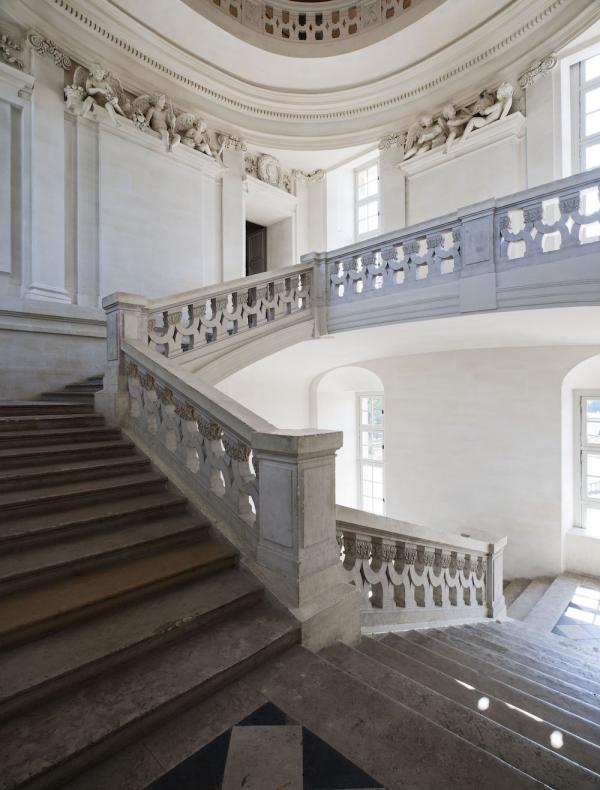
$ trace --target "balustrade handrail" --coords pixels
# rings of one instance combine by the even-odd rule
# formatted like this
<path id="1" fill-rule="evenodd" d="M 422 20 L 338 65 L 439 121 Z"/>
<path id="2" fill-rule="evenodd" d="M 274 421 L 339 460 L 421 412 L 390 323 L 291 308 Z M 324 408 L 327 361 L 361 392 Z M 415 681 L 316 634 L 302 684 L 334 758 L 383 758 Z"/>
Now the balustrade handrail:
<path id="1" fill-rule="evenodd" d="M 309 265 L 297 264 L 218 283 L 213 284 L 163 297 L 148 300 L 148 307 L 150 311 L 155 312 L 186 306 L 195 302 L 217 298 L 238 290 L 256 288 L 266 285 L 277 280 L 310 272 L 313 266 Z"/>
<path id="2" fill-rule="evenodd" d="M 336 505 L 336 519 L 338 532 L 348 532 L 382 539 L 388 542 L 409 542 L 451 551 L 473 552 L 482 555 L 492 553 L 506 547 L 507 539 L 504 535 L 495 539 L 483 532 L 472 531 L 467 535 L 438 530 L 357 509 Z"/>

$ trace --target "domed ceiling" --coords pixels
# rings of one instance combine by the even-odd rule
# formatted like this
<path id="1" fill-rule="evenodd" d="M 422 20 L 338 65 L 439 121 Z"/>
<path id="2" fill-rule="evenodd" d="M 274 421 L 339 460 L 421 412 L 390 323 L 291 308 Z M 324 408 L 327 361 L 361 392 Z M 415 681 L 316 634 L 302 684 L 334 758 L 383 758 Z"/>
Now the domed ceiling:
<path id="1" fill-rule="evenodd" d="M 329 0 L 307 3 L 296 0 L 2 0 L 2 10 L 26 27 L 42 30 L 79 63 L 106 62 L 132 91 L 163 91 L 177 104 L 194 108 L 215 128 L 226 130 L 257 146 L 303 151 L 347 148 L 376 143 L 382 136 L 411 124 L 419 113 L 434 110 L 451 100 L 458 105 L 472 101 L 483 88 L 493 88 L 504 80 L 513 81 L 535 60 L 561 48 L 600 17 L 600 0 L 353 0 Z M 329 18 L 328 40 L 300 40 L 297 27 L 292 39 L 262 31 L 265 19 L 281 19 L 280 31 L 295 15 L 305 28 L 319 13 L 322 28 Z M 334 38 L 332 24 L 352 8 L 356 32 Z"/>

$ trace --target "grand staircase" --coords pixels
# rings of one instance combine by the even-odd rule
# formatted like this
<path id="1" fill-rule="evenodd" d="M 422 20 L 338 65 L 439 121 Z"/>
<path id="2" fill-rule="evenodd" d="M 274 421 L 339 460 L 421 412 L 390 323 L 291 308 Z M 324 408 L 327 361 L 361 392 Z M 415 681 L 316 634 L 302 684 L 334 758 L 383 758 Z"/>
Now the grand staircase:
<path id="1" fill-rule="evenodd" d="M 526 621 L 532 613 L 540 620 L 544 597 L 561 592 L 551 580 L 521 581 L 506 591 L 512 608 L 521 599 L 523 619 L 392 633 L 350 645 L 337 643 L 316 654 L 300 646 L 297 623 L 268 599 L 261 586 L 238 565 L 238 555 L 135 446 L 93 412 L 93 395 L 101 382 L 92 380 L 35 401 L 0 405 L 0 788 L 60 788 L 64 790 L 228 790 L 241 786 L 250 790 L 349 788 L 596 788 L 600 786 L 600 659 L 594 647 L 555 636 Z"/>

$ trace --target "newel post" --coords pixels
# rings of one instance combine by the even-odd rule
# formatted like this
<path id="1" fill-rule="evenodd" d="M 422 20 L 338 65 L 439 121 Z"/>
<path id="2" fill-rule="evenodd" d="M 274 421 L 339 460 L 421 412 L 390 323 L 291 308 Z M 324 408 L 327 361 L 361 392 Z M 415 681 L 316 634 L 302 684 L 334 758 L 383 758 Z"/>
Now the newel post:
<path id="1" fill-rule="evenodd" d="M 490 545 L 487 557 L 486 592 L 487 597 L 488 615 L 493 618 L 498 618 L 506 615 L 506 605 L 503 590 L 503 556 L 504 550 L 507 544 L 507 537 L 503 538 Z"/>
<path id="2" fill-rule="evenodd" d="M 252 445 L 258 468 L 259 490 L 257 564 L 273 592 L 293 613 L 301 623 L 303 643 L 312 649 L 318 649 L 336 640 L 352 642 L 358 639 L 360 630 L 360 592 L 344 580 L 336 536 L 335 487 L 335 452 L 342 444 L 342 432 L 298 432 L 288 433 L 257 433 L 253 435 Z"/>
<path id="3" fill-rule="evenodd" d="M 327 308 L 328 276 L 327 257 L 326 253 L 312 252 L 302 256 L 301 261 L 302 265 L 312 265 L 311 282 L 311 307 L 314 318 L 314 336 L 317 337 L 327 334 Z"/>
<path id="4" fill-rule="evenodd" d="M 102 305 L 106 313 L 107 329 L 107 365 L 102 390 L 95 395 L 95 405 L 97 410 L 103 413 L 110 425 L 121 425 L 125 423 L 128 412 L 127 378 L 121 349 L 124 342 L 130 341 L 145 341 L 147 334 L 147 322 L 148 318 L 147 299 L 140 295 L 118 292 L 103 298 Z"/>

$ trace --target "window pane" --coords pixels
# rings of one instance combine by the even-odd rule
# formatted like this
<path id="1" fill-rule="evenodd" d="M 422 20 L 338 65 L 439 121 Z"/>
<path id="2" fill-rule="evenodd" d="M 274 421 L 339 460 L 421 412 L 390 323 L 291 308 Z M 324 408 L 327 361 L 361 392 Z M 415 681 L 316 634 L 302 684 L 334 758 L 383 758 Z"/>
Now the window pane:
<path id="1" fill-rule="evenodd" d="M 586 136 L 594 135 L 600 132 L 600 111 L 596 111 L 585 116 L 585 132 Z"/>
<path id="2" fill-rule="evenodd" d="M 586 471 L 585 490 L 587 497 L 595 499 L 600 499 L 600 456 L 589 454 L 586 459 Z"/>
<path id="3" fill-rule="evenodd" d="M 591 444 L 600 444 L 600 399 L 585 399 L 586 418 L 585 439 L 586 443 Z"/>
<path id="4" fill-rule="evenodd" d="M 591 507 L 587 507 L 585 510 L 584 527 L 594 533 L 600 533 L 600 510 L 596 508 Z"/>
<path id="5" fill-rule="evenodd" d="M 362 458 L 373 460 L 382 460 L 383 456 L 383 432 L 377 431 L 362 431 L 361 452 Z"/>
<path id="6" fill-rule="evenodd" d="M 590 58 L 585 61 L 585 80 L 589 81 L 598 77 L 600 77 L 600 55 Z"/>
<path id="7" fill-rule="evenodd" d="M 600 88 L 595 88 L 590 90 L 585 93 L 585 112 L 590 113 L 600 109 Z"/>
<path id="8" fill-rule="evenodd" d="M 585 147 L 585 169 L 591 169 L 600 166 L 600 144 L 594 144 Z"/>

